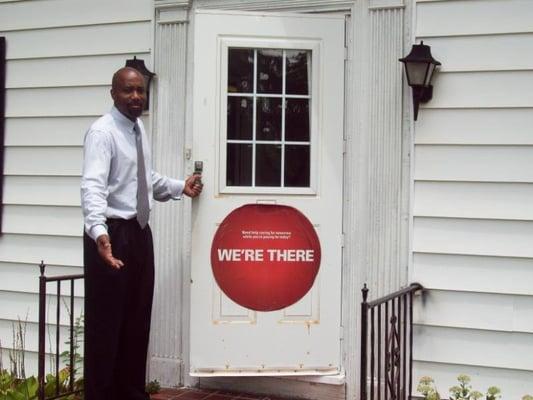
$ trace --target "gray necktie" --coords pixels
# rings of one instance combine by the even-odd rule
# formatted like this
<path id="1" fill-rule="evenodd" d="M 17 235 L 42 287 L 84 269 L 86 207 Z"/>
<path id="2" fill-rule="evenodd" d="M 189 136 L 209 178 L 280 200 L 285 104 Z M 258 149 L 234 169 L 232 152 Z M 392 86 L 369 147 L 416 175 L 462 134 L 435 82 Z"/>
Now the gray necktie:
<path id="1" fill-rule="evenodd" d="M 140 129 L 136 123 L 134 129 L 136 134 L 137 162 L 137 220 L 142 229 L 147 225 L 149 217 L 149 206 L 148 191 L 146 177 L 146 173 L 142 143 L 142 138 Z"/>

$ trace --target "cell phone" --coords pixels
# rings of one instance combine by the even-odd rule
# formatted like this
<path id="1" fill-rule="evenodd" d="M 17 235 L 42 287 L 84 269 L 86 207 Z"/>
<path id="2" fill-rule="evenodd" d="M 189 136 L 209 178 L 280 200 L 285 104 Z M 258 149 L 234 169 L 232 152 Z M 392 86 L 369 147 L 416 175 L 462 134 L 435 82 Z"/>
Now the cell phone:
<path id="1" fill-rule="evenodd" d="M 196 174 L 201 175 L 203 171 L 203 162 L 201 161 L 195 161 L 194 164 L 194 174 Z M 201 178 L 197 178 L 197 182 L 200 183 L 201 183 Z"/>
<path id="2" fill-rule="evenodd" d="M 194 164 L 194 174 L 202 174 L 203 170 L 203 162 L 201 161 L 195 161 Z"/>

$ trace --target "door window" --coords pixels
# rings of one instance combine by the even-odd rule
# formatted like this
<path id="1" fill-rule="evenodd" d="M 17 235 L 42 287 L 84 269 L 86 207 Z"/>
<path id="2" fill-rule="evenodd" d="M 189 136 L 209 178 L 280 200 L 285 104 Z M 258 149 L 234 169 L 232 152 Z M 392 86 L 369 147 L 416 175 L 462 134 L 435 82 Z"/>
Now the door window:
<path id="1" fill-rule="evenodd" d="M 312 186 L 312 145 L 313 141 L 312 110 L 312 49 L 232 47 L 228 46 L 226 59 L 227 79 L 222 100 L 225 104 L 226 120 L 220 122 L 224 125 L 222 143 L 221 171 L 225 171 L 221 177 L 221 186 L 223 190 L 233 192 L 255 192 L 257 188 L 262 193 L 273 192 L 308 193 Z"/>

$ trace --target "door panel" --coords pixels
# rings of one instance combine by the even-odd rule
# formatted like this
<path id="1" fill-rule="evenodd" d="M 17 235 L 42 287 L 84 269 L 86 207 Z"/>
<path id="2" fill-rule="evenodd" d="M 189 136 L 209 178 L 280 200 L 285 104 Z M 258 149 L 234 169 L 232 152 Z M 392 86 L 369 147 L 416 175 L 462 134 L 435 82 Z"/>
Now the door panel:
<path id="1" fill-rule="evenodd" d="M 195 18 L 194 65 L 193 158 L 203 162 L 204 193 L 193 204 L 193 226 L 191 263 L 191 375 L 201 376 L 224 375 L 316 375 L 337 373 L 340 369 L 340 324 L 342 225 L 343 107 L 344 59 L 344 18 L 335 16 L 207 11 L 197 11 Z M 258 311 L 245 308 L 227 296 L 227 288 L 220 288 L 213 274 L 211 249 L 219 228 L 227 228 L 225 220 L 229 214 L 246 205 L 257 205 L 259 210 L 284 210 L 306 220 L 320 243 L 320 262 L 319 271 L 310 290 L 295 303 L 276 311 Z M 306 263 L 314 260 L 295 249 L 268 248 L 264 241 L 275 238 L 271 243 L 290 243 L 299 240 L 298 233 L 272 232 L 270 237 L 261 232 L 256 242 L 265 248 L 249 254 L 235 242 L 236 255 L 231 268 L 245 268 L 244 258 L 256 261 L 268 280 L 275 262 L 285 263 L 288 268 L 281 273 L 298 282 L 296 264 L 307 274 Z M 247 235 L 251 234 L 256 220 L 245 220 Z M 243 244 L 251 240 L 243 231 Z"/>

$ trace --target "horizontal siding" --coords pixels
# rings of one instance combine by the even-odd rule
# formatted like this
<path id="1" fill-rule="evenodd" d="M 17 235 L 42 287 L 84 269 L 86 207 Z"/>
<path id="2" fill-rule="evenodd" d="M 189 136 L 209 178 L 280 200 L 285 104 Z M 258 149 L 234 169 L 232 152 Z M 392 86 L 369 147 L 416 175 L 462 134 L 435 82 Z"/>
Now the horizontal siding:
<path id="1" fill-rule="evenodd" d="M 416 145 L 414 176 L 416 180 L 440 180 L 463 181 L 494 182 L 533 182 L 533 169 L 530 164 L 533 159 L 533 146 L 475 146 L 441 145 L 436 146 L 428 145 Z"/>
<path id="2" fill-rule="evenodd" d="M 415 136 L 415 144 L 457 144 L 468 145 L 472 144 L 491 145 L 529 145 L 533 144 L 533 136 L 531 131 L 533 124 L 533 111 L 528 108 L 515 109 L 511 108 L 501 108 L 499 109 L 425 109 L 422 116 L 417 121 Z"/>
<path id="3" fill-rule="evenodd" d="M 530 0 L 452 0 L 454 1 L 430 2 L 418 2 L 417 7 L 417 16 L 416 37 L 439 36 L 472 35 L 502 33 L 533 32 L 533 11 Z"/>
<path id="4" fill-rule="evenodd" d="M 424 42 L 431 46 L 431 51 L 436 60 L 442 60 L 443 64 L 439 70 L 444 71 L 488 71 L 533 69 L 533 33 L 529 33 L 509 35 L 475 36 L 441 37 L 429 38 Z"/>
<path id="5" fill-rule="evenodd" d="M 71 117 L 37 117 L 29 118 L 21 117 L 7 118 L 5 129 L 6 130 L 5 141 L 5 146 L 82 146 L 85 133 L 89 127 L 95 120 L 94 116 L 85 117 L 79 116 Z M 143 115 L 142 119 L 147 130 L 149 130 L 149 124 L 148 115 Z"/>
<path id="6" fill-rule="evenodd" d="M 514 369 L 533 371 L 533 358 L 524 355 L 533 354 L 533 335 L 528 333 L 491 331 L 470 329 L 423 326 L 415 326 L 416 341 L 413 351 L 413 356 L 416 360 L 487 367 Z"/>
<path id="7" fill-rule="evenodd" d="M 533 295 L 533 288 L 531 284 L 533 280 L 533 258 L 515 258 L 484 256 L 476 256 L 449 254 L 415 253 L 413 257 L 413 264 L 411 272 L 411 279 L 422 284 L 425 288 L 442 290 L 523 295 Z M 477 301 L 474 296 L 471 301 Z"/>
<path id="8" fill-rule="evenodd" d="M 57 116 L 92 116 L 97 117 L 108 111 L 112 104 L 112 100 L 109 93 L 110 89 L 110 83 L 109 85 L 89 87 L 36 88 L 12 89 L 6 90 L 7 101 L 6 102 L 6 117 L 34 117 Z"/>
<path id="9" fill-rule="evenodd" d="M 503 389 L 503 399 L 516 400 L 521 399 L 523 395 L 533 393 L 533 372 L 516 370 L 503 369 L 499 368 L 475 367 L 464 365 L 444 363 L 428 362 L 414 362 L 414 389 L 420 377 L 426 375 L 432 376 L 436 381 L 438 390 L 443 398 L 447 398 L 449 393 L 448 391 L 451 386 L 457 385 L 457 376 L 460 374 L 466 374 L 472 377 L 472 385 L 474 389 L 485 393 L 487 388 L 491 386 L 497 386 Z"/>
<path id="10" fill-rule="evenodd" d="M 515 107 L 533 107 L 533 70 L 525 71 L 471 72 L 441 72 L 435 75 L 433 99 L 423 106 L 424 109 L 429 108 L 474 108 Z"/>
<path id="11" fill-rule="evenodd" d="M 128 23 L 88 26 L 45 29 L 35 31 L 31 30 L 6 32 L 0 30 L 0 35 L 6 37 L 6 55 L 8 60 L 32 58 L 41 58 L 96 55 L 149 53 L 151 48 L 151 22 L 132 22 Z"/>
<path id="12" fill-rule="evenodd" d="M 30 1 L 18 2 L 2 5 L 2 13 L 0 13 L 0 25 L 4 31 L 13 30 L 23 30 L 80 25 L 101 24 L 115 22 L 149 20 L 152 12 L 151 3 L 144 1 L 118 0 L 109 1 L 105 0 L 93 0 L 89 2 L 82 0 L 49 0 L 47 1 Z M 35 18 L 36 14 L 40 18 Z M 51 8 L 55 11 L 50 12 Z"/>
<path id="13" fill-rule="evenodd" d="M 5 163 L 4 170 L 6 175 L 46 175 L 69 176 L 80 176 L 81 174 L 83 148 L 79 147 L 9 147 L 5 149 Z"/>
<path id="14" fill-rule="evenodd" d="M 19 317 L 23 321 L 27 319 L 28 323 L 37 324 L 39 317 L 38 313 L 39 295 L 30 293 L 10 292 L 0 291 L 0 296 L 2 307 L 3 318 L 0 320 L 7 322 L 18 321 Z M 46 298 L 46 309 L 47 317 L 46 322 L 50 324 L 55 324 L 56 318 L 57 297 L 51 295 Z M 70 301 L 69 297 L 61 296 L 60 315 L 60 325 L 69 326 L 69 318 Z M 83 298 L 79 297 L 75 297 L 74 307 L 75 311 L 75 316 L 79 316 L 83 306 Z M 48 289 L 55 292 L 55 284 L 49 284 Z M 35 349 L 37 345 L 37 341 L 35 341 Z"/>
<path id="15" fill-rule="evenodd" d="M 25 347 L 27 351 L 38 353 L 38 323 L 27 323 L 24 325 L 26 330 L 25 335 Z M 49 353 L 52 348 L 55 353 L 56 345 L 56 334 L 55 327 L 51 327 L 46 334 L 46 348 Z M 0 337 L 10 337 L 13 331 L 13 322 L 11 321 L 0 320 Z M 68 330 L 64 328 L 60 330 L 60 336 L 59 351 L 60 353 L 69 349 L 69 346 L 65 344 L 69 337 Z M 12 341 L 11 343 L 6 343 L 5 348 L 9 349 L 13 347 Z"/>
<path id="16" fill-rule="evenodd" d="M 17 88 L 48 87 L 107 85 L 111 83 L 110 71 L 114 71 L 125 65 L 125 61 L 133 55 L 116 54 L 103 56 L 90 56 L 12 60 L 7 62 L 6 69 L 6 88 L 10 89 Z M 150 53 L 136 53 L 136 57 L 144 59 L 147 68 L 151 69 Z M 91 71 L 90 75 L 86 71 Z"/>
<path id="17" fill-rule="evenodd" d="M 505 332 L 518 332 L 531 334 L 529 339 L 533 341 L 533 321 L 531 317 L 533 310 L 533 296 L 523 296 L 467 292 L 431 290 L 423 295 L 416 308 L 415 323 L 419 325 L 425 325 L 437 327 L 461 328 Z M 453 274 L 456 278 L 464 276 L 461 272 Z"/>
<path id="18" fill-rule="evenodd" d="M 533 183 L 491 183 L 469 182 L 450 182 L 419 181 L 415 183 L 414 194 L 417 200 L 414 206 L 413 216 L 472 218 L 495 219 L 512 219 L 533 221 Z"/>
<path id="19" fill-rule="evenodd" d="M 68 236 L 81 237 L 83 228 L 83 220 L 81 208 L 79 207 L 19 205 L 6 205 L 4 208 L 3 232 L 15 234 L 31 234 L 61 236 Z"/>
<path id="20" fill-rule="evenodd" d="M 82 238 L 61 236 L 24 235 L 12 234 L 5 234 L 0 237 L 0 260 L 4 262 L 8 262 L 38 264 L 43 260 L 48 264 L 70 266 L 83 266 L 82 247 Z"/>
<path id="21" fill-rule="evenodd" d="M 533 257 L 533 247 L 531 243 L 533 236 L 533 223 L 521 221 L 438 218 L 414 217 L 413 252 L 482 255 L 516 257 Z"/>
<path id="22" fill-rule="evenodd" d="M 0 262 L 0 269 L 2 278 L 0 281 L 0 291 L 32 293 L 38 293 L 38 279 L 40 275 L 40 269 L 38 264 L 12 263 Z M 78 267 L 46 265 L 45 274 L 48 276 L 66 275 L 83 274 L 83 269 Z M 83 296 L 83 282 L 78 280 L 75 284 L 75 292 L 76 296 Z M 70 284 L 62 284 L 62 293 L 70 293 Z M 55 289 L 54 285 L 49 283 L 51 289 Z"/>
<path id="23" fill-rule="evenodd" d="M 416 37 L 431 46 L 433 56 L 443 63 L 435 77 L 433 99 L 423 106 L 415 126 L 414 140 L 412 254 L 410 278 L 421 283 L 428 289 L 416 306 L 415 359 L 415 376 L 428 375 L 435 378 L 444 398 L 460 372 L 472 376 L 475 389 L 483 391 L 492 384 L 501 387 L 504 399 L 518 399 L 528 393 L 533 395 L 533 363 L 528 355 L 533 349 L 533 288 L 533 246 L 533 167 L 533 2 L 526 0 L 461 0 L 421 1 L 416 2 Z"/>
<path id="24" fill-rule="evenodd" d="M 80 206 L 80 176 L 6 176 L 4 179 L 4 204 L 11 204 L 44 205 L 69 206 Z"/>
<path id="25" fill-rule="evenodd" d="M 26 366 L 29 373 L 36 373 L 38 290 L 39 263 L 43 260 L 48 266 L 47 275 L 79 274 L 83 272 L 82 238 L 83 224 L 80 206 L 80 178 L 83 152 L 82 148 L 85 132 L 94 120 L 109 110 L 112 104 L 109 91 L 113 73 L 135 55 L 151 69 L 151 49 L 153 41 L 153 2 L 147 0 L 129 1 L 40 0 L 0 2 L 0 36 L 5 36 L 7 43 L 7 75 L 5 136 L 3 234 L 0 238 L 0 340 L 5 347 L 11 346 L 12 321 L 28 314 Z M 75 290 L 77 310 L 82 309 L 83 283 L 78 281 Z M 68 314 L 63 311 L 61 323 L 66 325 Z M 47 307 L 52 309 L 55 300 L 52 296 Z M 62 284 L 63 293 L 68 292 L 67 284 Z M 149 116 L 145 115 L 145 125 L 149 127 Z M 9 364 L 4 353 L 4 366 Z M 53 283 L 48 290 L 56 289 Z"/>

